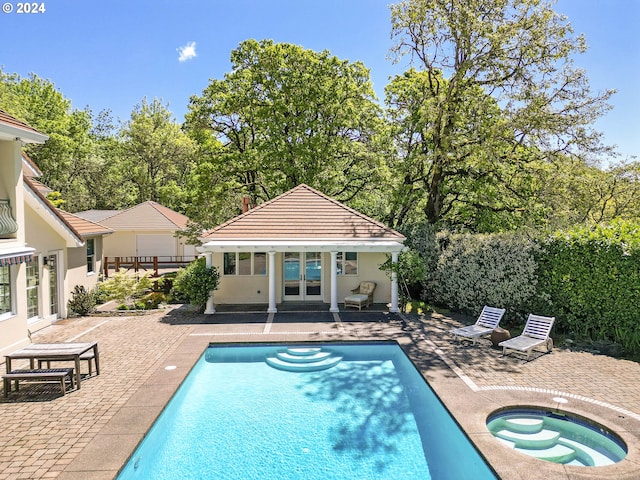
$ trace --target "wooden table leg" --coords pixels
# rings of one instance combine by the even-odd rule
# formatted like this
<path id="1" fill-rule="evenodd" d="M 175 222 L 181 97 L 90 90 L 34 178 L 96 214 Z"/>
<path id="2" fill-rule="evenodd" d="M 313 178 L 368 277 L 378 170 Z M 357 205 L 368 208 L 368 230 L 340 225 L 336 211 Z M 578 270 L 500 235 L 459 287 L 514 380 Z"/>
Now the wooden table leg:
<path id="1" fill-rule="evenodd" d="M 76 380 L 77 384 L 78 391 L 81 387 L 81 382 L 80 361 L 80 355 L 75 355 Z"/>
<path id="2" fill-rule="evenodd" d="M 94 353 L 94 359 L 96 370 L 96 375 L 99 375 L 100 373 L 100 366 L 98 349 L 98 345 L 97 344 L 93 347 Z"/>

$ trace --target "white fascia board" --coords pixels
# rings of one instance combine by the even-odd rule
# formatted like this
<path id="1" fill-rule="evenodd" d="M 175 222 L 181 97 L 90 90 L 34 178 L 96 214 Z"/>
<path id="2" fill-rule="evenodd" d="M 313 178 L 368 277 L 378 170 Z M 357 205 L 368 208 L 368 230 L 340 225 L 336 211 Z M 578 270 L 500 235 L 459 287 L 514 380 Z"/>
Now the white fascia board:
<path id="1" fill-rule="evenodd" d="M 323 252 L 338 251 L 379 252 L 399 252 L 403 251 L 407 248 L 400 242 L 391 240 L 294 240 L 216 240 L 207 242 L 197 249 L 200 252 L 263 251 L 275 251 L 279 252 L 292 251 L 319 251 Z"/>
<path id="2" fill-rule="evenodd" d="M 34 143 L 43 144 L 49 137 L 49 136 L 36 132 L 4 124 L 0 124 L 0 140 L 9 140 L 20 141 L 23 143 Z"/>
<path id="3" fill-rule="evenodd" d="M 66 224 L 60 220 L 60 218 L 51 211 L 50 207 L 43 202 L 26 184 L 25 186 L 25 191 L 29 194 L 24 197 L 27 204 L 49 225 L 65 240 L 66 246 L 70 248 L 84 246 L 85 241 L 76 236 L 74 232 L 70 230 Z"/>

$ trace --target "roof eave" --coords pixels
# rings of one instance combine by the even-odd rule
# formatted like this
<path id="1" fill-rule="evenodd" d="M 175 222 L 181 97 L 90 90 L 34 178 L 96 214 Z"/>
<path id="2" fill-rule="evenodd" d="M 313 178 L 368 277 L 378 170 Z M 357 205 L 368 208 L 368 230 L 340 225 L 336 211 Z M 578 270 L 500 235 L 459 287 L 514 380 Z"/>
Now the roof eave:
<path id="1" fill-rule="evenodd" d="M 278 252 L 293 251 L 318 251 L 322 252 L 341 251 L 372 252 L 385 252 L 390 253 L 403 251 L 407 248 L 402 241 L 390 239 L 343 239 L 339 240 L 211 240 L 196 249 L 202 253 L 207 252 L 254 251 L 274 251 Z"/>
<path id="2" fill-rule="evenodd" d="M 33 131 L 5 124 L 0 124 L 0 140 L 19 141 L 23 143 L 32 143 L 43 144 L 48 140 L 49 136 Z"/>

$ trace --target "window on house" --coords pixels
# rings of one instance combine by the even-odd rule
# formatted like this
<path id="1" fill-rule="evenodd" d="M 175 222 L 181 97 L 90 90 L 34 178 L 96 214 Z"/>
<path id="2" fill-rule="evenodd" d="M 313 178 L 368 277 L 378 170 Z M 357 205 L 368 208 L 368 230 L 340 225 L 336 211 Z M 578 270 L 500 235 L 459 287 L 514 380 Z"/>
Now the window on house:
<path id="1" fill-rule="evenodd" d="M 27 283 L 27 318 L 37 317 L 39 313 L 38 305 L 39 301 L 39 266 L 38 257 L 34 257 L 32 261 L 26 265 Z"/>
<path id="2" fill-rule="evenodd" d="M 337 257 L 337 271 L 338 275 L 358 275 L 358 256 L 357 252 L 338 252 Z"/>
<path id="3" fill-rule="evenodd" d="M 12 312 L 12 310 L 11 274 L 10 265 L 6 265 L 4 266 L 0 266 L 0 315 L 7 314 Z"/>
<path id="4" fill-rule="evenodd" d="M 224 253 L 223 275 L 242 275 L 246 276 L 255 275 L 266 275 L 266 252 L 228 252 L 230 253 Z"/>
<path id="5" fill-rule="evenodd" d="M 251 275 L 252 271 L 252 267 L 251 258 L 252 256 L 250 252 L 238 252 L 238 275 Z"/>
<path id="6" fill-rule="evenodd" d="M 253 252 L 253 274 L 262 276 L 266 275 L 267 271 L 267 256 L 266 252 Z"/>
<path id="7" fill-rule="evenodd" d="M 224 257 L 223 274 L 226 275 L 236 275 L 236 253 L 234 252 L 232 253 L 224 253 Z"/>
<path id="8" fill-rule="evenodd" d="M 87 273 L 91 273 L 95 272 L 95 239 L 87 239 L 86 243 L 87 255 L 86 259 L 87 263 Z"/>

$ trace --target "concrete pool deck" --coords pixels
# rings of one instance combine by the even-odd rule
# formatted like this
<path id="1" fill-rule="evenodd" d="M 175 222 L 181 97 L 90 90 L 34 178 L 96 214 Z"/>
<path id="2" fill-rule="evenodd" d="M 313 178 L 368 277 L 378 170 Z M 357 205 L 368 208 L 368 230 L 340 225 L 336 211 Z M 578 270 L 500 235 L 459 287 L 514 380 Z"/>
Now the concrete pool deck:
<path id="1" fill-rule="evenodd" d="M 381 311 L 347 311 L 335 315 L 325 311 L 282 311 L 274 315 L 258 312 L 235 311 L 208 316 L 195 314 L 182 307 L 143 316 L 85 317 L 63 320 L 32 335 L 33 342 L 99 341 L 102 374 L 83 380 L 82 388 L 62 396 L 55 385 L 25 387 L 0 402 L 0 479 L 113 479 L 209 343 L 297 342 L 318 341 L 392 340 L 399 342 L 480 451 L 503 480 L 539 479 L 640 479 L 640 364 L 599 355 L 556 348 L 551 354 L 539 356 L 530 362 L 503 356 L 485 340 L 472 347 L 455 343 L 447 331 L 461 324 L 459 319 L 439 314 L 421 316 L 388 314 Z M 516 405 L 539 406 L 552 409 L 557 408 L 593 419 L 615 431 L 627 444 L 629 453 L 623 461 L 608 467 L 570 467 L 537 460 L 506 448 L 488 432 L 485 422 L 491 412 L 502 407 Z M 568 403 L 557 404 L 556 397 L 564 397 Z"/>

